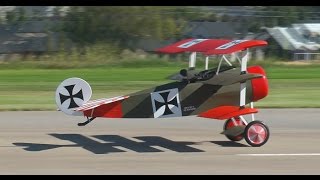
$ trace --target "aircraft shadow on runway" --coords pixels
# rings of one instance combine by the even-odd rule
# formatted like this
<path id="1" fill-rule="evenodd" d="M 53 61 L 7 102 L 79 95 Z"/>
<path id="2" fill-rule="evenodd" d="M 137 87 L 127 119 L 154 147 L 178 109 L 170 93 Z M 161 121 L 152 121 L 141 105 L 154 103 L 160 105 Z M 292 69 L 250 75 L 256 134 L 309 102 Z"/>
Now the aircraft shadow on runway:
<path id="1" fill-rule="evenodd" d="M 158 150 L 155 146 L 161 147 L 177 152 L 181 153 L 194 152 L 204 152 L 203 150 L 188 146 L 191 145 L 198 145 L 202 142 L 192 142 L 172 141 L 172 140 L 157 136 L 146 136 L 132 137 L 140 141 L 134 141 L 118 135 L 99 135 L 91 136 L 90 138 L 80 134 L 48 134 L 54 137 L 59 139 L 73 142 L 74 144 L 61 145 L 55 144 L 24 143 L 18 142 L 13 144 L 17 146 L 22 146 L 24 150 L 29 151 L 41 151 L 63 147 L 80 147 L 89 151 L 95 154 L 104 154 L 120 152 L 127 152 L 124 150 L 116 147 L 122 147 L 126 149 L 140 153 L 163 152 L 163 150 Z M 221 146 L 232 147 L 246 147 L 246 145 L 234 142 L 226 141 L 208 141 L 214 143 Z M 94 138 L 101 140 L 97 142 Z"/>

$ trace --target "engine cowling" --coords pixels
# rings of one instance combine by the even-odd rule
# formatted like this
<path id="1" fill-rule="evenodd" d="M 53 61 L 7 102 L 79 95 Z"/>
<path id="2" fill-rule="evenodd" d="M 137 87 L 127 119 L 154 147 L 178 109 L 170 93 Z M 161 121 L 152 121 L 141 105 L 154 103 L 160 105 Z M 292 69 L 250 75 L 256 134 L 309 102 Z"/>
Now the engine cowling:
<path id="1" fill-rule="evenodd" d="M 267 79 L 265 70 L 260 66 L 252 66 L 247 68 L 248 73 L 255 73 L 263 75 L 263 77 L 261 78 L 253 79 L 251 80 L 252 86 L 252 90 L 253 94 L 252 95 L 252 101 L 254 102 L 264 98 L 268 95 L 269 88 L 268 85 L 268 79 Z"/>

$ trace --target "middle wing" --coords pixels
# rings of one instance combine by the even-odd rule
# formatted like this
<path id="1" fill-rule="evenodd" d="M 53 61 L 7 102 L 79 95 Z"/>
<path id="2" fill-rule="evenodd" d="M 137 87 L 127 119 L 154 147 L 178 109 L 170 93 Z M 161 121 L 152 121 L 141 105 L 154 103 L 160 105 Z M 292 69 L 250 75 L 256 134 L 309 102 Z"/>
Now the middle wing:
<path id="1" fill-rule="evenodd" d="M 233 75 L 235 74 L 229 74 L 225 73 L 224 76 L 215 76 L 208 81 L 208 83 L 215 85 L 223 85 L 221 86 L 230 85 L 236 83 L 240 83 L 245 81 L 263 77 L 263 75 L 255 73 L 249 73 L 236 76 Z"/>

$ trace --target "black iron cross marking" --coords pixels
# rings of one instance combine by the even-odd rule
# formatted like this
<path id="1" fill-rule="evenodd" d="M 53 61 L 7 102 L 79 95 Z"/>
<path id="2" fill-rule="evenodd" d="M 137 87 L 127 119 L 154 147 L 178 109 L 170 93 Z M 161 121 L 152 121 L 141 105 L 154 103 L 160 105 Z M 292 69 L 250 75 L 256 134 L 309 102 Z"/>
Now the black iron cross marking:
<path id="1" fill-rule="evenodd" d="M 67 100 L 68 99 L 70 99 L 70 103 L 68 109 L 78 107 L 80 106 L 76 104 L 74 100 L 74 98 L 78 98 L 84 100 L 83 97 L 82 89 L 77 93 L 76 94 L 72 94 L 75 84 L 74 85 L 64 86 L 67 90 L 69 94 L 69 96 L 64 95 L 60 93 L 59 92 L 61 104 Z"/>
<path id="2" fill-rule="evenodd" d="M 169 105 L 169 104 L 173 105 L 177 107 L 178 107 L 178 102 L 177 97 L 174 97 L 170 102 L 168 98 L 169 92 L 162 92 L 164 93 L 159 93 L 163 99 L 164 101 L 165 102 L 160 102 L 156 100 L 155 99 L 155 103 L 156 111 L 163 106 L 165 106 L 165 110 L 163 115 L 175 114 L 170 110 Z"/>

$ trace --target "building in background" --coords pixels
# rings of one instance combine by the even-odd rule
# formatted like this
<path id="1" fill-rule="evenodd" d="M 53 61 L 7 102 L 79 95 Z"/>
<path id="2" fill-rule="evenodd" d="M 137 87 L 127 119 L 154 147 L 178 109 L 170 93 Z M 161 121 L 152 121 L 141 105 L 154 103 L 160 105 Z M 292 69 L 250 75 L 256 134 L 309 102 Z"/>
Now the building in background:
<path id="1" fill-rule="evenodd" d="M 56 10 L 54 6 L 2 6 L 0 9 L 1 14 L 0 15 L 2 19 L 9 13 L 15 13 L 23 11 L 23 15 L 25 20 L 17 20 L 13 22 L 5 22 L 0 25 L 0 59 L 10 59 L 10 57 L 18 55 L 24 56 L 31 55 L 41 55 L 45 53 L 58 51 L 61 39 L 62 38 L 61 33 L 55 31 L 54 29 L 58 26 L 60 22 L 59 17 L 64 16 L 68 9 L 69 8 L 64 7 L 60 7 Z"/>

